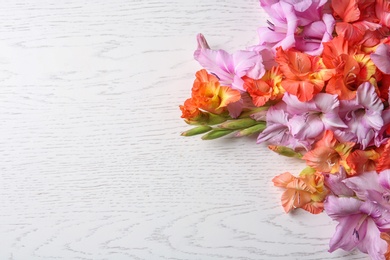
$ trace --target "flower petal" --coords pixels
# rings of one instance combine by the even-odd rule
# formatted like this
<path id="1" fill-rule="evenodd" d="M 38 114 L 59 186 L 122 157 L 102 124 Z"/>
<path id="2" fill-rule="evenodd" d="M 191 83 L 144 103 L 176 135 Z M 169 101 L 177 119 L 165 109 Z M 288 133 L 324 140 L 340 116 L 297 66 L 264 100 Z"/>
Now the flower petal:
<path id="1" fill-rule="evenodd" d="M 380 70 L 384 73 L 386 74 L 390 74 L 390 45 L 386 44 L 382 44 L 378 46 L 375 52 L 370 55 L 371 58 L 374 63 L 378 68 Z"/>
<path id="2" fill-rule="evenodd" d="M 349 188 L 342 182 L 346 177 L 346 173 L 344 168 L 340 166 L 340 170 L 338 173 L 332 174 L 325 174 L 325 181 L 326 187 L 330 189 L 333 193 L 334 194 L 339 196 L 339 195 L 351 197 L 354 196 L 354 191 Z"/>
<path id="3" fill-rule="evenodd" d="M 329 195 L 326 200 L 324 205 L 326 213 L 334 220 L 339 220 L 343 218 L 343 217 L 347 217 L 356 214 L 360 214 L 360 208 L 363 202 L 359 200 L 352 197 L 338 197 L 333 195 Z"/>
<path id="4" fill-rule="evenodd" d="M 287 172 L 284 173 L 274 177 L 272 180 L 275 186 L 280 187 L 286 188 L 288 184 L 294 180 L 295 178 L 291 173 Z"/>
<path id="5" fill-rule="evenodd" d="M 380 231 L 373 220 L 368 218 L 366 221 L 367 222 L 366 227 L 366 231 L 365 235 L 360 242 L 357 247 L 360 251 L 364 253 L 368 253 L 371 259 L 378 260 L 384 260 L 384 254 L 386 253 L 387 249 L 387 242 L 380 238 Z"/>
<path id="6" fill-rule="evenodd" d="M 369 171 L 371 172 L 366 172 L 357 176 L 352 177 L 348 178 L 343 181 L 348 187 L 355 191 L 357 197 L 363 200 L 367 199 L 366 198 L 366 191 L 369 190 L 375 190 L 379 191 L 384 189 L 380 186 L 378 181 L 379 177 L 378 173 L 374 171 Z"/>
<path id="7" fill-rule="evenodd" d="M 354 215 L 352 215 L 348 217 L 344 217 L 340 219 L 335 232 L 329 243 L 330 247 L 329 252 L 332 252 L 340 248 L 347 251 L 350 251 L 355 248 L 359 241 L 356 239 L 355 232 L 355 228 L 361 218 L 362 217 L 358 214 Z M 325 209 L 326 211 L 326 206 Z"/>

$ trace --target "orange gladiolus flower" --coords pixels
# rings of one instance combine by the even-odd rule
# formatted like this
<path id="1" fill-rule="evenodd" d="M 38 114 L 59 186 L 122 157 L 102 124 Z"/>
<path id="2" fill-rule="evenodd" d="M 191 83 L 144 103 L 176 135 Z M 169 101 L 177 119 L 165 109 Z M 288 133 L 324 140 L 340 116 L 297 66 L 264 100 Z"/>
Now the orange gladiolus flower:
<path id="1" fill-rule="evenodd" d="M 247 77 L 243 77 L 244 83 L 244 89 L 248 92 L 252 99 L 254 105 L 258 107 L 263 106 L 267 101 L 272 100 L 277 100 L 281 99 L 285 90 L 281 87 L 281 83 L 283 76 L 278 67 L 272 67 L 272 69 L 267 71 L 261 79 L 257 80 Z"/>
<path id="2" fill-rule="evenodd" d="M 373 21 L 363 20 L 365 21 L 358 21 L 353 23 L 341 22 L 337 22 L 335 26 L 335 30 L 338 36 L 343 37 L 347 40 L 350 46 L 362 45 L 366 48 L 369 47 L 373 47 L 378 44 L 384 37 L 388 31 L 388 29 L 380 25 Z"/>
<path id="3" fill-rule="evenodd" d="M 314 57 L 304 53 L 294 50 L 290 50 L 284 51 L 280 46 L 276 51 L 275 61 L 279 63 L 282 72 L 285 78 L 281 83 L 281 86 L 288 92 L 296 96 L 300 101 L 305 102 L 310 100 L 323 89 L 325 82 L 332 77 L 334 73 L 334 69 L 327 69 L 324 65 L 320 57 Z"/>
<path id="4" fill-rule="evenodd" d="M 350 171 L 346 173 L 348 173 L 348 175 L 357 175 L 367 171 L 371 171 L 375 170 L 376 166 L 376 161 L 379 159 L 380 155 L 379 153 L 372 149 L 367 151 L 361 150 L 356 150 L 351 153 L 347 158 L 346 161 L 349 167 L 350 167 Z"/>
<path id="5" fill-rule="evenodd" d="M 293 209 L 297 208 L 301 208 L 313 214 L 317 214 L 323 212 L 323 201 L 328 191 L 324 187 L 324 179 L 323 175 L 315 172 L 311 172 L 308 174 L 302 174 L 298 177 L 294 177 L 291 173 L 286 172 L 273 178 L 273 182 L 275 186 L 285 188 L 286 190 L 282 195 L 281 199 L 282 205 L 286 213 L 290 212 Z"/>
<path id="6" fill-rule="evenodd" d="M 348 40 L 349 45 L 352 46 L 361 45 L 365 47 L 372 47 L 378 44 L 384 36 L 383 32 L 389 31 L 378 23 L 378 18 L 382 17 L 382 13 L 385 20 L 387 14 L 380 12 L 385 9 L 383 5 L 378 8 L 378 3 L 380 6 L 380 1 L 370 0 L 332 0 L 331 6 L 334 11 L 336 20 L 340 20 L 335 25 L 335 30 L 338 36 L 341 36 Z"/>
<path id="7" fill-rule="evenodd" d="M 357 21 L 360 17 L 360 11 L 358 8 L 358 0 L 331 0 L 331 5 L 335 13 L 345 22 L 352 22 Z"/>
<path id="8" fill-rule="evenodd" d="M 218 78 L 213 75 L 208 74 L 206 70 L 202 69 L 196 73 L 196 78 L 192 90 L 192 100 L 193 104 L 199 108 L 214 114 L 220 114 L 225 111 L 228 104 L 236 102 L 241 99 L 241 95 L 239 91 L 234 90 L 227 86 L 220 86 Z"/>
<path id="9" fill-rule="evenodd" d="M 357 53 L 357 49 L 348 46 L 348 42 L 342 37 L 336 37 L 331 41 L 324 44 L 323 61 L 327 68 L 335 69 L 335 74 L 328 82 L 326 88 L 326 92 L 332 94 L 337 94 L 341 100 L 349 100 L 355 97 L 358 86 L 364 82 L 369 81 L 376 86 L 376 82 L 374 76 L 376 72 L 376 67 L 368 55 Z"/>
<path id="10" fill-rule="evenodd" d="M 348 45 L 348 41 L 344 40 L 346 39 L 342 37 L 336 37 L 331 40 L 331 41 L 323 43 L 324 47 L 324 48 L 322 56 L 323 60 L 324 63 L 327 68 L 332 68 L 334 69 L 338 67 L 342 64 L 343 60 L 341 56 L 342 55 L 346 55 L 350 56 L 355 54 L 357 53 L 357 49 Z"/>
<path id="11" fill-rule="evenodd" d="M 331 0 L 331 6 L 334 11 L 335 15 L 339 17 L 342 21 L 347 22 L 354 22 L 360 20 L 369 18 L 375 15 L 374 5 L 376 0 Z"/>
<path id="12" fill-rule="evenodd" d="M 182 116 L 181 117 L 186 119 L 195 121 L 200 117 L 202 112 L 198 109 L 198 107 L 194 104 L 193 99 L 190 98 L 185 101 L 184 104 L 179 106 L 182 112 Z"/>
<path id="13" fill-rule="evenodd" d="M 305 154 L 302 159 L 306 160 L 307 165 L 321 172 L 326 172 L 335 173 L 339 171 L 340 166 L 344 166 L 347 172 L 349 172 L 349 167 L 346 162 L 346 160 L 352 149 L 355 144 L 351 142 L 344 143 L 340 143 L 334 136 L 333 132 L 327 129 L 322 139 L 315 143 L 314 149 Z"/>

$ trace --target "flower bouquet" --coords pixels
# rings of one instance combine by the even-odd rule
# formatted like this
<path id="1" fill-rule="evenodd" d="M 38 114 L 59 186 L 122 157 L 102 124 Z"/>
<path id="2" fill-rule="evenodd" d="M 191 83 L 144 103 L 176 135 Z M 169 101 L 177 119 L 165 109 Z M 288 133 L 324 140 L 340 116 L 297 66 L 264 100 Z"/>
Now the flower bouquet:
<path id="1" fill-rule="evenodd" d="M 339 223 L 330 242 L 330 253 L 339 248 L 349 251 L 356 248 L 374 259 L 390 259 L 390 110 L 389 106 L 390 60 L 390 1 L 383 0 L 260 0 L 260 4 L 268 14 L 270 18 L 266 26 L 258 28 L 259 44 L 231 54 L 223 50 L 212 50 L 202 34 L 197 35 L 198 47 L 193 55 L 203 68 L 196 73 L 191 96 L 180 108 L 184 119 L 188 124 L 197 126 L 181 134 L 187 136 L 203 134 L 202 139 L 209 140 L 232 134 L 238 137 L 258 134 L 257 143 L 268 143 L 271 150 L 285 156 L 295 157 L 306 162 L 307 166 L 297 177 L 286 171 L 272 179 L 275 186 L 285 189 L 281 199 L 285 213 L 300 208 L 314 214 L 324 212 Z"/>
<path id="2" fill-rule="evenodd" d="M 270 17 L 267 25 L 258 29 L 260 44 L 232 53 L 211 49 L 202 33 L 197 36 L 198 46 L 193 56 L 203 68 L 196 73 L 191 96 L 180 108 L 185 122 L 196 126 L 181 135 L 188 136 L 203 134 L 202 139 L 209 140 L 232 134 L 238 137 L 257 135 L 257 143 L 268 143 L 271 150 L 285 156 L 295 157 L 306 162 L 307 167 L 296 177 L 287 172 L 274 177 L 273 184 L 284 189 L 281 200 L 285 213 L 300 208 L 314 214 L 324 212 L 339 223 L 330 242 L 330 252 L 340 248 L 349 251 L 356 248 L 374 259 L 390 259 L 390 113 L 389 102 L 390 66 L 390 1 L 383 0 L 260 0 L 260 4 Z"/>

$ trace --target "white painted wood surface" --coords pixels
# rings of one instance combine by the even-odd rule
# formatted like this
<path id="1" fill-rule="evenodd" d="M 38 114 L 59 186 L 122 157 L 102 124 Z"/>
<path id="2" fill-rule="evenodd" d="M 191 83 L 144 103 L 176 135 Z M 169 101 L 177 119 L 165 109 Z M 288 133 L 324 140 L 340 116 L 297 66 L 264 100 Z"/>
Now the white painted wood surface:
<path id="1" fill-rule="evenodd" d="M 268 151 L 265 146 L 256 145 L 254 138 L 238 139 L 230 137 L 214 141 L 202 141 L 197 137 L 189 138 L 181 137 L 180 132 L 189 129 L 180 117 L 178 106 L 189 96 L 195 71 L 201 67 L 191 57 L 196 46 L 195 35 L 199 32 L 204 33 L 212 46 L 232 51 L 257 43 L 256 28 L 265 22 L 265 16 L 256 0 L 193 1 L 185 0 L 150 1 L 132 0 L 68 0 L 64 1 L 36 0 L 8 0 L 1 2 L 0 29 L 0 196 L 1 200 L 0 223 L 0 259 L 30 260 L 39 259 L 114 259 L 181 259 L 185 260 L 258 259 L 369 259 L 356 251 L 351 254 L 340 251 L 331 254 L 327 252 L 329 240 L 336 225 L 324 214 L 316 216 L 301 211 L 288 215 L 284 214 L 279 202 L 281 191 L 272 186 L 272 177 L 287 170 L 297 174 L 303 166 L 300 162 L 280 157 Z"/>

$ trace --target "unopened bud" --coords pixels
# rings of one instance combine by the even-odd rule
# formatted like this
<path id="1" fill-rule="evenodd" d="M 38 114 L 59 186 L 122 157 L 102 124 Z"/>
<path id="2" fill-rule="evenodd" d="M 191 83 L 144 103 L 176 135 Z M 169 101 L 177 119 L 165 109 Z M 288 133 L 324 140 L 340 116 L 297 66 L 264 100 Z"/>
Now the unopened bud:
<path id="1" fill-rule="evenodd" d="M 244 129 L 240 131 L 236 134 L 236 137 L 248 136 L 254 134 L 262 132 L 266 127 L 266 123 L 265 122 L 261 122 L 257 124 L 250 127 Z"/>
<path id="2" fill-rule="evenodd" d="M 209 114 L 209 118 L 207 122 L 208 125 L 214 125 L 222 123 L 226 121 L 227 120 L 227 116 L 226 118 L 225 116 L 221 114 L 222 115 L 218 115 L 210 113 Z"/>
<path id="3" fill-rule="evenodd" d="M 221 128 L 226 129 L 230 129 L 234 130 L 246 128 L 250 127 L 256 124 L 257 122 L 256 120 L 249 118 L 244 118 L 242 119 L 238 119 L 229 121 L 224 123 L 220 125 Z"/>
<path id="4" fill-rule="evenodd" d="M 233 132 L 235 130 L 227 129 L 215 129 L 202 136 L 202 139 L 205 140 L 211 140 L 219 138 L 229 134 Z"/>
<path id="5" fill-rule="evenodd" d="M 210 49 L 210 48 L 204 36 L 204 35 L 199 33 L 197 36 L 198 49 Z"/>
<path id="6" fill-rule="evenodd" d="M 205 125 L 201 126 L 199 126 L 186 131 L 181 134 L 183 136 L 192 136 L 205 133 L 213 129 L 212 128 L 212 127 Z"/>
<path id="7" fill-rule="evenodd" d="M 227 119 L 227 117 L 223 115 L 218 115 L 202 111 L 201 116 L 198 117 L 194 119 L 187 119 L 185 120 L 187 124 L 194 125 L 214 125 L 222 123 L 226 121 Z"/>
<path id="8" fill-rule="evenodd" d="M 294 150 L 288 147 L 282 146 L 269 145 L 268 148 L 273 151 L 281 155 L 289 157 L 293 157 L 301 159 L 303 155 L 301 153 L 297 152 Z"/>

